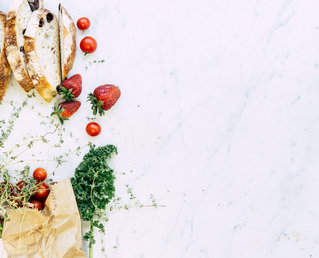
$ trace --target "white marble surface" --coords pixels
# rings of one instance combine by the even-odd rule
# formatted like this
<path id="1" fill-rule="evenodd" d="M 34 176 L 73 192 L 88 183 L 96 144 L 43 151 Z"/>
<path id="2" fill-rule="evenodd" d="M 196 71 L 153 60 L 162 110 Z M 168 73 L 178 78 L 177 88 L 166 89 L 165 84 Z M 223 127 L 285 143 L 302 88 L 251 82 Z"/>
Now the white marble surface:
<path id="1" fill-rule="evenodd" d="M 81 100 L 96 86 L 106 83 L 114 83 L 120 86 L 123 95 L 115 108 L 99 121 L 103 127 L 103 134 L 92 141 L 98 145 L 113 143 L 119 147 L 119 155 L 111 162 L 117 172 L 130 172 L 123 176 L 118 176 L 118 191 L 123 192 L 127 182 L 133 187 L 135 195 L 146 204 L 150 194 L 154 194 L 159 204 L 164 204 L 166 208 L 149 208 L 112 211 L 104 240 L 107 257 L 116 258 L 216 258 L 279 258 L 296 258 L 319 257 L 319 206 L 316 202 L 319 194 L 318 158 L 319 146 L 319 71 L 319 21 L 318 14 L 319 2 L 314 0 L 204 0 L 136 1 L 122 0 L 106 1 L 100 0 L 82 1 L 63 0 L 75 20 L 82 16 L 88 16 L 93 24 L 88 34 L 97 38 L 98 52 L 84 57 L 79 51 L 73 73 L 82 73 L 85 90 Z M 15 139 L 36 128 L 42 129 L 36 109 L 48 115 L 51 107 L 38 99 L 32 99 L 36 110 L 24 113 L 15 132 Z M 66 126 L 66 130 L 81 138 L 78 142 L 69 141 L 63 148 L 67 149 L 89 140 L 84 131 L 89 111 L 89 105 L 84 103 L 81 109 Z M 55 179 L 61 179 L 72 174 L 80 159 L 73 159 L 57 172 Z M 13 82 L 5 101 L 22 98 L 23 91 Z M 45 7 L 54 11 L 59 1 L 45 1 Z M 9 1 L 1 1 L 0 10 L 8 11 Z M 39 147 L 39 152 L 47 158 L 53 154 Z M 89 65 L 89 61 L 105 59 L 105 63 Z M 95 257 L 105 257 L 98 247 L 94 251 Z M 48 162 L 42 165 L 53 170 L 52 164 Z M 79 33 L 79 40 L 87 33 Z M 3 105 L 1 114 L 7 109 Z"/>

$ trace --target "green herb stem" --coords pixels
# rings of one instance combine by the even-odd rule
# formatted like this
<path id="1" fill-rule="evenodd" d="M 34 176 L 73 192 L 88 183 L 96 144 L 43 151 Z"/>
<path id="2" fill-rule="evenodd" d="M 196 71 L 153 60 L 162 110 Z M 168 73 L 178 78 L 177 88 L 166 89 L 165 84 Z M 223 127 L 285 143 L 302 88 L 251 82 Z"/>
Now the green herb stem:
<path id="1" fill-rule="evenodd" d="M 93 258 L 93 217 L 90 222 L 90 236 L 89 251 L 89 258 Z"/>

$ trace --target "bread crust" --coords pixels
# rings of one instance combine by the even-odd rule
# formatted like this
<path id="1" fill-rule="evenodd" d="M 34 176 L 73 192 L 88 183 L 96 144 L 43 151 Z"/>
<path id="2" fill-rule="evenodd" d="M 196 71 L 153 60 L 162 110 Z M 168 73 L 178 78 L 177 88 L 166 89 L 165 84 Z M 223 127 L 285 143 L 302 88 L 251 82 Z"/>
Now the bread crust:
<path id="1" fill-rule="evenodd" d="M 0 57 L 0 104 L 6 92 L 10 78 L 11 70 L 9 64 L 8 64 L 5 52 L 5 44 L 3 40 L 2 52 L 1 50 Z M 0 10 L 0 22 L 4 23 L 3 24 L 4 29 L 5 27 L 6 19 L 6 15 L 2 12 Z"/>
<path id="2" fill-rule="evenodd" d="M 39 9 L 33 13 L 30 20 L 26 31 L 24 37 L 24 49 L 26 57 L 27 68 L 32 81 L 36 89 L 46 102 L 50 102 L 55 96 L 56 98 L 57 93 L 56 89 L 48 82 L 42 70 L 37 56 L 36 49 L 36 34 L 39 27 L 39 22 L 41 18 L 45 18 L 46 15 L 51 12 L 45 9 Z M 60 54 L 58 50 L 58 56 Z M 53 15 L 55 19 L 57 18 Z"/>
<path id="3" fill-rule="evenodd" d="M 64 60 L 61 60 L 62 74 L 62 79 L 65 80 L 67 76 L 71 69 L 72 69 L 76 54 L 76 27 L 74 22 L 72 18 L 66 9 L 60 4 L 59 7 L 59 21 L 61 33 L 60 34 L 60 41 L 64 41 L 62 42 L 64 43 L 59 45 L 64 47 L 60 50 L 64 52 Z"/>
<path id="4" fill-rule="evenodd" d="M 12 70 L 14 75 L 18 82 L 21 86 L 26 92 L 30 91 L 34 86 L 31 79 L 28 74 L 27 70 L 25 68 L 20 56 L 20 50 L 18 46 L 17 33 L 16 27 L 17 26 L 17 15 L 21 5 L 25 0 L 14 0 L 14 1 L 8 14 L 6 19 L 5 36 L 5 50 L 8 62 Z"/>

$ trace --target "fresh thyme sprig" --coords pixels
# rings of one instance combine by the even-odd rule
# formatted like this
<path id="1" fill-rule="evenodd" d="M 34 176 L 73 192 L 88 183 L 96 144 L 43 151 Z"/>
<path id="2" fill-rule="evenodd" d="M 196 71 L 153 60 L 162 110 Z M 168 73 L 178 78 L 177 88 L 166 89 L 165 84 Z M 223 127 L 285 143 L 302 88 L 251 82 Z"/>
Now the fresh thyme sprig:
<path id="1" fill-rule="evenodd" d="M 4 144 L 11 134 L 14 126 L 15 122 L 19 117 L 23 107 L 25 107 L 27 104 L 27 100 L 26 100 L 18 107 L 14 106 L 13 111 L 7 124 L 8 124 L 7 128 L 2 128 L 1 126 L 0 135 L 1 133 L 0 140 L 0 148 L 4 148 Z M 1 120 L 1 124 L 2 126 L 6 124 L 5 121 L 6 120 Z"/>

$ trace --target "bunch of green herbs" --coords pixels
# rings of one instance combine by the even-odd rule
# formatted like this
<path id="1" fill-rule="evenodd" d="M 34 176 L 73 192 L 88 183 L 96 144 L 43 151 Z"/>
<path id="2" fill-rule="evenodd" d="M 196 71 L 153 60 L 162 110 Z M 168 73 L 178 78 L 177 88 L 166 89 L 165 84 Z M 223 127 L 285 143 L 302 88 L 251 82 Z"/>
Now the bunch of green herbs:
<path id="1" fill-rule="evenodd" d="M 117 153 L 117 148 L 113 145 L 108 145 L 96 148 L 92 144 L 90 151 L 83 157 L 83 161 L 79 165 L 75 171 L 74 177 L 71 180 L 77 203 L 82 220 L 85 221 L 90 222 L 90 230 L 84 235 L 84 239 L 89 242 L 89 257 L 92 258 L 92 248 L 95 243 L 93 232 L 94 228 L 98 228 L 100 232 L 104 233 L 105 231 L 103 223 L 105 212 L 107 206 L 114 196 L 115 192 L 115 188 L 114 183 L 115 179 L 114 172 L 108 165 L 107 160 Z"/>

